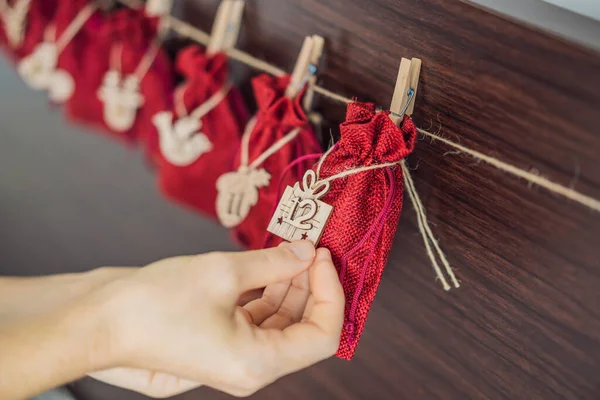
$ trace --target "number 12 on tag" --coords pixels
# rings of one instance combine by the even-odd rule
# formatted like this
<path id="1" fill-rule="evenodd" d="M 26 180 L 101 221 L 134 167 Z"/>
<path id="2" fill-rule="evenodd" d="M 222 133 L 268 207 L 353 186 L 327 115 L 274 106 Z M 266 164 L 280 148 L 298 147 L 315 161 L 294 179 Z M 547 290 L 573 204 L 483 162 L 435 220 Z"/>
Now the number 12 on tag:
<path id="1" fill-rule="evenodd" d="M 334 208 L 318 199 L 326 194 L 327 190 L 312 190 L 309 185 L 311 176 L 305 178 L 304 185 L 296 184 L 293 188 L 288 186 L 285 191 L 269 224 L 267 230 L 272 233 L 288 241 L 305 240 L 310 240 L 316 247 L 322 235 L 326 224 Z M 306 175 L 314 175 L 309 173 Z"/>

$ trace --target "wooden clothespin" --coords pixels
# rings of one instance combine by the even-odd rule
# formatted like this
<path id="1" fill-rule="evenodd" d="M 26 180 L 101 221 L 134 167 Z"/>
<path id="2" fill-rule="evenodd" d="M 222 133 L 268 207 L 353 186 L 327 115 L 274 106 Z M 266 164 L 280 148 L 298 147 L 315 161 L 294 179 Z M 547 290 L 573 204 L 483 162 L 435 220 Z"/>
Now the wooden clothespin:
<path id="1" fill-rule="evenodd" d="M 173 6 L 173 0 L 147 0 L 145 7 L 146 14 L 152 17 L 164 17 L 170 14 L 171 10 Z"/>
<path id="2" fill-rule="evenodd" d="M 421 66 L 421 60 L 417 58 L 408 59 L 402 58 L 400 65 L 397 79 L 390 110 L 399 115 L 390 114 L 390 117 L 395 124 L 399 125 L 402 121 L 404 115 L 413 115 L 414 107 L 418 86 Z M 412 89 L 412 96 L 409 95 L 411 90 Z"/>
<path id="3" fill-rule="evenodd" d="M 245 3 L 245 0 L 222 0 L 217 12 L 211 35 L 211 40 L 207 49 L 207 54 L 211 55 L 231 48 L 235 46 L 238 40 Z"/>
<path id="4" fill-rule="evenodd" d="M 317 35 L 313 35 L 313 46 L 311 54 L 311 59 L 310 64 L 318 69 L 319 64 L 324 51 L 325 41 L 323 38 Z M 314 86 L 317 82 L 317 77 L 316 73 L 312 73 L 308 81 L 308 88 L 303 101 L 303 106 L 308 113 L 312 108 L 314 97 Z"/>
<path id="5" fill-rule="evenodd" d="M 311 68 L 317 68 L 324 49 L 324 39 L 316 34 L 305 38 L 304 42 L 291 77 L 290 83 L 287 88 L 285 93 L 286 97 L 293 98 L 301 91 L 306 84 L 313 85 L 316 81 L 315 71 L 311 71 Z M 304 107 L 308 110 L 312 105 L 312 99 L 315 95 L 311 90 L 304 102 Z"/>

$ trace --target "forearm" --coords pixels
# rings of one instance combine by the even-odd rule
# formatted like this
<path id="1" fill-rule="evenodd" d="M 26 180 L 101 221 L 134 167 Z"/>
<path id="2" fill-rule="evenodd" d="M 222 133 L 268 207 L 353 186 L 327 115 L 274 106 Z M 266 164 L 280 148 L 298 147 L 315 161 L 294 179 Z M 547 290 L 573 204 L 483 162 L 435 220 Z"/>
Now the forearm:
<path id="1" fill-rule="evenodd" d="M 104 367 L 107 355 L 107 347 L 103 341 L 109 336 L 103 333 L 109 325 L 103 317 L 100 307 L 96 307 L 87 302 L 81 302 L 80 304 L 64 306 L 34 318 L 25 319 L 20 322 L 0 327 L 0 398 L 8 400 L 25 399 L 51 388 L 62 385 L 83 376 L 87 373 Z"/>
<path id="2" fill-rule="evenodd" d="M 30 317 L 37 316 L 68 304 L 104 284 L 132 272 L 133 268 L 102 268 L 82 273 L 57 275 L 44 277 L 0 277 L 0 327 Z"/>

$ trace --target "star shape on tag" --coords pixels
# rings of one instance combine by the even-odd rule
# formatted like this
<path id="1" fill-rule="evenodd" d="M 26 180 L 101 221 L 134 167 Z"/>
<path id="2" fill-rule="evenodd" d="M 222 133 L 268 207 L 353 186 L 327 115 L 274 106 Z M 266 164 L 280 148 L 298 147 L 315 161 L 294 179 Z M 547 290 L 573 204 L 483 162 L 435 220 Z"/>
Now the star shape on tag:
<path id="1" fill-rule="evenodd" d="M 202 125 L 202 121 L 189 116 L 180 118 L 173 124 L 173 113 L 166 111 L 154 115 L 153 122 L 159 134 L 159 143 L 161 152 L 166 160 L 170 163 L 176 166 L 187 166 L 192 164 L 199 159 L 201 155 L 210 151 L 213 149 L 213 144 L 205 134 L 201 132 Z"/>
<path id="2" fill-rule="evenodd" d="M 123 78 L 117 70 L 109 70 L 105 75 L 102 85 L 98 91 L 98 98 L 104 103 L 103 112 L 104 120 L 107 126 L 117 132 L 125 132 L 132 128 L 135 122 L 137 111 L 144 103 L 144 97 L 139 91 L 139 81 L 135 75 L 128 75 Z"/>
<path id="3" fill-rule="evenodd" d="M 271 233 L 280 237 L 287 241 L 304 240 L 310 241 L 317 246 L 333 210 L 332 206 L 320 200 L 327 194 L 330 188 L 329 182 L 318 180 L 314 171 L 308 170 L 301 181 L 297 182 L 293 187 L 288 186 L 282 196 L 267 229 Z"/>

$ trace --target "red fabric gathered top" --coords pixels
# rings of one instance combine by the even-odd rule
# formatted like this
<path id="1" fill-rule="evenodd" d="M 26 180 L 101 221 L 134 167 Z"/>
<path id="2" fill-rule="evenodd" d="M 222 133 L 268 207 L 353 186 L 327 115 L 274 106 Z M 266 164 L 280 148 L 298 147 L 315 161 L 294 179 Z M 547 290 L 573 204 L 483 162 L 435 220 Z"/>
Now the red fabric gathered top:
<path id="1" fill-rule="evenodd" d="M 147 143 L 152 157 L 159 167 L 159 187 L 165 195 L 208 216 L 216 218 L 215 206 L 217 197 L 216 180 L 223 174 L 233 169 L 234 157 L 239 147 L 242 132 L 248 120 L 248 112 L 239 91 L 229 82 L 229 68 L 227 56 L 221 53 L 208 55 L 198 45 L 192 45 L 179 52 L 176 63 L 177 70 L 184 78 L 183 82 L 176 90 L 173 108 L 157 113 L 153 118 L 156 133 L 149 138 Z"/>
<path id="2" fill-rule="evenodd" d="M 403 180 L 402 171 L 399 165 L 360 172 L 330 181 L 331 189 L 321 200 L 333 207 L 333 212 L 318 246 L 329 248 L 340 277 L 346 297 L 345 319 L 341 342 L 337 355 L 341 358 L 350 360 L 353 356 L 377 290 L 397 228 L 403 200 Z M 346 121 L 341 125 L 341 139 L 322 163 L 320 179 L 331 177 L 341 172 L 365 166 L 399 162 L 412 152 L 416 137 L 416 127 L 408 116 L 404 117 L 401 127 L 397 127 L 389 117 L 389 112 L 376 112 L 374 103 L 351 103 L 348 108 Z"/>
<path id="3" fill-rule="evenodd" d="M 153 44 L 158 32 L 159 19 L 147 17 L 143 10 L 121 9 L 112 12 L 88 25 L 89 31 L 94 33 L 87 35 L 86 46 L 80 61 L 80 73 L 77 77 L 78 90 L 67 106 L 67 113 L 72 119 L 100 127 L 121 139 L 128 141 L 143 139 L 153 130 L 151 120 L 154 114 L 170 107 L 173 88 L 173 71 L 172 64 L 165 50 L 161 48 L 153 52 Z M 143 68 L 145 57 L 147 68 Z"/>
<path id="4" fill-rule="evenodd" d="M 232 172 L 221 176 L 217 181 L 218 196 L 217 207 L 219 218 L 224 225 L 233 229 L 233 236 L 245 248 L 258 249 L 263 247 L 266 229 L 274 206 L 279 200 L 277 196 L 282 174 L 287 165 L 296 159 L 306 154 L 319 153 L 321 149 L 302 107 L 303 91 L 294 98 L 285 97 L 285 92 L 290 82 L 290 76 L 274 77 L 264 74 L 253 79 L 252 83 L 258 108 L 258 112 L 246 130 L 247 140 L 247 166 L 242 165 L 245 150 L 243 143 L 234 158 Z M 299 180 L 312 163 L 307 162 L 299 165 L 285 177 L 285 183 L 293 183 Z M 286 143 L 262 161 L 265 154 L 282 143 Z M 260 161 L 259 165 L 253 165 Z"/>

